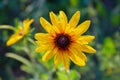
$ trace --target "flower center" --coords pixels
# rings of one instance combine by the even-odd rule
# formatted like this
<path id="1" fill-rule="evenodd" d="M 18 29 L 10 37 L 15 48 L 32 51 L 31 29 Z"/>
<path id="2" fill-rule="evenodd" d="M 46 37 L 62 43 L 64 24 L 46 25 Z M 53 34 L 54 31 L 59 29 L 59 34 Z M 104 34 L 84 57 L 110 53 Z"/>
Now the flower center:
<path id="1" fill-rule="evenodd" d="M 57 46 L 62 49 L 64 49 L 68 47 L 70 43 L 70 41 L 69 36 L 65 35 L 58 35 L 60 36 L 56 37 L 55 41 Z"/>
<path id="2" fill-rule="evenodd" d="M 20 31 L 19 34 L 21 36 L 23 36 L 23 31 Z"/>

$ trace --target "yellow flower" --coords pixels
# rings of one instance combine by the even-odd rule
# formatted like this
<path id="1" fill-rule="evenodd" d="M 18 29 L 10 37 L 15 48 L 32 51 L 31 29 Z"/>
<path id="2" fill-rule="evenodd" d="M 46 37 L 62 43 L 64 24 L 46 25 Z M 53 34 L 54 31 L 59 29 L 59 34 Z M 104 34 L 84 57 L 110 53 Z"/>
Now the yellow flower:
<path id="1" fill-rule="evenodd" d="M 24 19 L 22 26 L 19 26 L 19 27 L 15 34 L 11 35 L 11 36 L 7 42 L 6 45 L 9 46 L 16 43 L 17 42 L 21 39 L 27 34 L 30 27 L 30 26 L 34 20 L 32 18 L 31 20 L 27 19 L 25 21 Z"/>
<path id="2" fill-rule="evenodd" d="M 89 46 L 88 47 L 88 43 L 94 39 L 96 37 L 88 35 L 83 36 L 82 34 L 88 30 L 90 24 L 90 20 L 86 20 L 86 21 L 79 25 L 78 24 L 80 17 L 80 11 L 77 11 L 72 17 L 68 23 L 68 20 L 65 13 L 62 11 L 60 11 L 59 14 L 60 14 L 60 18 L 58 19 L 56 15 L 52 12 L 50 12 L 51 25 L 47 20 L 46 20 L 42 17 L 40 18 L 40 22 L 42 26 L 48 33 L 39 33 L 35 34 L 36 44 L 37 42 L 38 46 L 36 49 L 37 52 L 45 51 L 45 55 L 42 57 L 42 61 L 46 61 L 50 59 L 51 57 L 55 56 L 54 58 L 54 62 L 55 68 L 57 67 L 59 63 L 63 63 L 66 70 L 69 69 L 69 61 L 71 60 L 76 64 L 80 66 L 84 66 L 87 59 L 85 54 L 83 52 L 91 53 L 95 53 L 96 51 L 96 50 Z"/>

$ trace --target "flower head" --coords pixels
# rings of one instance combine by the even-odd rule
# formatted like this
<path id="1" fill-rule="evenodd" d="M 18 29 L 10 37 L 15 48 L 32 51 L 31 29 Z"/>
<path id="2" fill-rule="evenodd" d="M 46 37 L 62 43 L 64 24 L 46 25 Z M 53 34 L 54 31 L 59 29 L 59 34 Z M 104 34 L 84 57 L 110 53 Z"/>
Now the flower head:
<path id="1" fill-rule="evenodd" d="M 95 53 L 96 51 L 96 50 L 89 46 L 88 47 L 88 43 L 94 39 L 96 37 L 88 35 L 83 36 L 83 33 L 86 32 L 89 27 L 90 23 L 90 20 L 86 20 L 86 21 L 79 25 L 78 24 L 80 17 L 80 11 L 77 11 L 72 17 L 68 23 L 68 20 L 65 13 L 62 11 L 60 11 L 59 14 L 60 14 L 60 18 L 58 19 L 56 15 L 52 12 L 50 12 L 51 25 L 47 20 L 46 20 L 42 17 L 40 18 L 40 22 L 42 26 L 48 33 L 36 33 L 35 36 L 36 42 L 38 45 L 38 47 L 36 49 L 37 52 L 45 51 L 45 53 L 43 57 L 42 58 L 43 61 L 47 61 L 48 60 L 52 57 L 55 56 L 54 59 L 54 63 L 55 67 L 57 67 L 59 63 L 63 63 L 66 70 L 69 69 L 69 61 L 71 60 L 76 64 L 80 66 L 84 66 L 87 59 L 85 54 L 83 52 L 91 53 Z"/>
<path id="2" fill-rule="evenodd" d="M 27 34 L 30 27 L 30 26 L 34 20 L 33 19 L 29 20 L 31 19 L 26 19 L 25 21 L 24 19 L 22 26 L 19 26 L 19 27 L 16 32 L 12 35 L 11 36 L 7 42 L 6 45 L 9 46 L 17 42 L 21 39 Z"/>

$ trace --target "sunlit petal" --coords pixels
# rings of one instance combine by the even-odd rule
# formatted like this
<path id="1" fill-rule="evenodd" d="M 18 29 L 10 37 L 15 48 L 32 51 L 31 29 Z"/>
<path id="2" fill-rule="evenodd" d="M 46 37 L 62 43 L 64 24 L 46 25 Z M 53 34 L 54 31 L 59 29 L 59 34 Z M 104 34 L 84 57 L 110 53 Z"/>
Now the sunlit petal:
<path id="1" fill-rule="evenodd" d="M 81 49 L 83 52 L 92 53 L 96 53 L 96 50 L 93 48 L 87 45 L 83 45 L 82 44 Z"/>
<path id="2" fill-rule="evenodd" d="M 83 43 L 81 44 L 87 44 L 92 41 L 95 37 L 96 36 L 84 35 L 86 36 L 81 36 L 79 37 L 79 41 Z"/>
<path id="3" fill-rule="evenodd" d="M 57 68 L 58 64 L 62 63 L 63 62 L 62 55 L 61 51 L 57 51 L 55 56 L 54 61 L 55 68 Z"/>
<path id="4" fill-rule="evenodd" d="M 23 21 L 23 25 L 24 29 L 23 27 L 24 31 L 23 29 L 24 34 L 27 34 L 29 30 L 30 26 L 34 21 L 32 18 L 31 20 L 29 19 Z"/>
<path id="5" fill-rule="evenodd" d="M 52 31 L 52 26 L 47 20 L 42 17 L 40 18 L 40 22 L 43 28 L 48 32 Z"/>
<path id="6" fill-rule="evenodd" d="M 68 54 L 69 53 L 66 52 L 62 53 L 63 61 L 65 69 L 66 70 L 70 69 L 69 68 L 69 59 Z"/>
<path id="7" fill-rule="evenodd" d="M 13 34 L 9 39 L 6 44 L 8 46 L 9 46 L 17 42 L 21 39 L 22 39 L 23 36 L 20 36 L 20 35 L 16 33 L 17 34 Z"/>
<path id="8" fill-rule="evenodd" d="M 76 27 L 79 21 L 80 17 L 80 11 L 77 11 L 72 17 L 69 22 L 70 26 L 74 28 Z"/>
<path id="9" fill-rule="evenodd" d="M 83 53 L 82 52 L 80 48 L 75 46 L 71 47 L 72 52 L 74 52 L 74 54 L 82 59 L 83 61 L 87 61 L 87 58 L 85 54 Z"/>
<path id="10" fill-rule="evenodd" d="M 70 59 L 76 64 L 80 66 L 85 66 L 85 61 L 80 58 L 81 57 L 76 56 L 74 52 L 72 51 L 74 50 L 70 50 L 69 54 L 68 54 Z"/>
<path id="11" fill-rule="evenodd" d="M 90 25 L 91 21 L 89 20 L 87 20 L 85 21 L 78 26 L 75 30 L 76 34 L 79 34 L 80 35 L 87 31 Z"/>
<path id="12" fill-rule="evenodd" d="M 60 21 L 59 21 L 57 16 L 52 12 L 50 12 L 50 17 L 52 25 L 56 27 L 56 29 L 57 27 L 60 32 L 62 30 L 63 32 L 63 30 L 60 24 Z M 54 28 L 54 27 L 53 26 L 53 28 Z"/>
<path id="13" fill-rule="evenodd" d="M 50 15 L 51 23 L 56 26 L 59 26 L 58 22 L 59 23 L 57 16 L 52 12 L 50 12 Z"/>
<path id="14" fill-rule="evenodd" d="M 48 49 L 48 46 L 44 46 L 46 45 L 42 46 L 44 45 L 40 46 L 36 48 L 36 52 L 40 52 L 44 51 Z"/>
<path id="15" fill-rule="evenodd" d="M 64 31 L 68 22 L 68 20 L 66 14 L 62 11 L 58 12 L 60 13 L 60 20 L 61 26 L 63 29 Z"/>
<path id="16" fill-rule="evenodd" d="M 42 60 L 42 61 L 46 61 L 53 57 L 57 50 L 58 49 L 53 48 L 52 50 L 45 51 L 47 52 L 43 55 Z"/>
<path id="17" fill-rule="evenodd" d="M 36 33 L 35 35 L 35 39 L 38 40 L 42 41 L 47 40 L 49 39 L 49 35 L 44 33 Z"/>

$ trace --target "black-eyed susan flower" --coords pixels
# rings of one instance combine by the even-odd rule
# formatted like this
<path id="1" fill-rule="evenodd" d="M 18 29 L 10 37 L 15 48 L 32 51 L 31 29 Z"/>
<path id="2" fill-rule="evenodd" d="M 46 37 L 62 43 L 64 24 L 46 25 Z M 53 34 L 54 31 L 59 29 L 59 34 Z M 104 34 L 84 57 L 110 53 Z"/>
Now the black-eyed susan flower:
<path id="1" fill-rule="evenodd" d="M 27 19 L 23 21 L 22 26 L 19 26 L 15 33 L 12 35 L 11 36 L 7 42 L 6 45 L 9 46 L 17 42 L 21 39 L 28 33 L 30 26 L 34 20 L 32 19 Z"/>
<path id="2" fill-rule="evenodd" d="M 56 15 L 52 12 L 50 12 L 50 13 L 51 24 L 46 20 L 42 17 L 40 18 L 40 22 L 42 26 L 48 33 L 39 33 L 35 34 L 36 44 L 37 42 L 38 46 L 36 49 L 37 52 L 45 51 L 45 53 L 43 57 L 42 58 L 43 61 L 47 61 L 48 60 L 52 57 L 55 56 L 54 58 L 54 62 L 55 68 L 57 67 L 59 63 L 63 63 L 66 70 L 69 69 L 69 63 L 71 59 L 75 64 L 76 64 L 80 66 L 84 66 L 87 59 L 85 54 L 83 52 L 91 53 L 95 53 L 96 51 L 96 50 L 89 46 L 88 47 L 88 43 L 94 39 L 96 37 L 88 35 L 83 36 L 83 33 L 87 31 L 89 27 L 90 23 L 90 20 L 86 20 L 86 21 L 79 25 L 78 24 L 80 17 L 80 11 L 77 11 L 72 17 L 68 23 L 68 20 L 65 13 L 62 11 L 60 11 L 59 14 L 60 14 L 60 18 L 58 19 Z"/>

